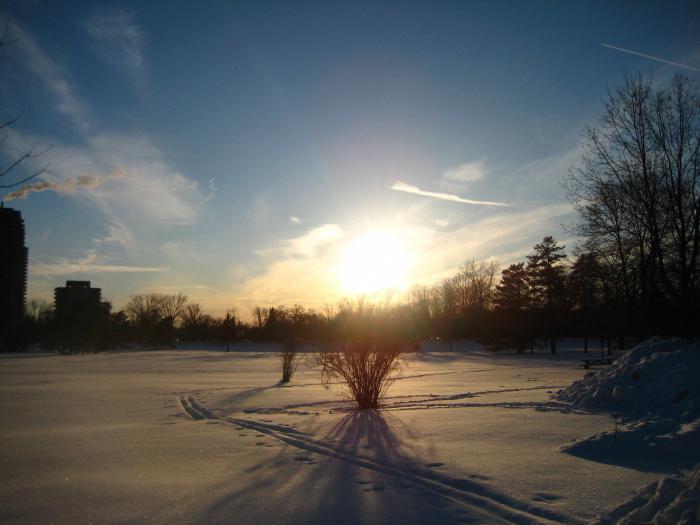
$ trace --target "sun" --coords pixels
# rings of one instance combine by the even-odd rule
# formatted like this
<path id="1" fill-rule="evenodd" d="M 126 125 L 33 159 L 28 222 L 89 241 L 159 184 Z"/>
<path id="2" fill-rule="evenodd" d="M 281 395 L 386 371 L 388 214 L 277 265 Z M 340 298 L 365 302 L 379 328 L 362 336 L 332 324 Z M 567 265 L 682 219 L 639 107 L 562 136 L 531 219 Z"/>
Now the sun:
<path id="1" fill-rule="evenodd" d="M 383 290 L 400 287 L 404 282 L 411 259 L 411 255 L 404 248 L 397 235 L 381 230 L 373 230 L 357 238 L 348 244 L 343 252 L 341 264 L 338 273 L 340 283 L 345 291 L 352 294 L 367 294 Z"/>

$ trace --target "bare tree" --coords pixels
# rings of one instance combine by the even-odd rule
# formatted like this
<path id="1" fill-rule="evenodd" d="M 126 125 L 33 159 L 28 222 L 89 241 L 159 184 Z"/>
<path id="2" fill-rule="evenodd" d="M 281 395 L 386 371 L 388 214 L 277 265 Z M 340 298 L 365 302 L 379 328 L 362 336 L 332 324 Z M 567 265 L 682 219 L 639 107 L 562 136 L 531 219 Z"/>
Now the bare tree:
<path id="1" fill-rule="evenodd" d="M 32 145 L 31 147 L 11 157 L 8 163 L 0 166 L 0 189 L 7 189 L 19 186 L 37 177 L 46 171 L 48 164 L 38 168 L 33 168 L 25 172 L 24 176 L 17 180 L 11 181 L 10 177 L 12 173 L 21 168 L 29 161 L 45 154 L 51 149 L 51 146 L 38 150 L 36 145 Z M 21 113 L 8 120 L 0 121 L 0 154 L 6 146 L 9 136 L 6 132 L 22 117 Z M 11 56 L 5 53 L 8 46 L 12 45 L 16 42 L 8 39 L 9 19 L 7 19 L 0 33 L 0 59 L 5 59 Z"/>
<path id="2" fill-rule="evenodd" d="M 255 322 L 258 329 L 262 329 L 267 321 L 269 312 L 268 308 L 261 307 L 256 305 L 252 311 Z"/>
<path id="3" fill-rule="evenodd" d="M 283 351 L 278 354 L 280 360 L 282 371 L 282 376 L 281 383 L 289 383 L 297 369 L 299 363 L 299 359 L 296 342 L 290 341 L 284 344 Z"/>
<path id="4" fill-rule="evenodd" d="M 336 350 L 327 350 L 314 355 L 316 363 L 321 366 L 321 376 L 323 385 L 328 389 L 334 382 L 339 382 L 346 388 L 349 395 L 355 402 L 358 409 L 378 409 L 380 401 L 391 384 L 399 377 L 403 365 L 401 354 L 403 347 L 402 343 L 370 339 L 349 341 L 341 344 Z"/>
<path id="5" fill-rule="evenodd" d="M 623 322 L 633 322 L 647 330 L 666 318 L 669 326 L 682 326 L 687 335 L 692 329 L 694 307 L 700 294 L 699 270 L 700 244 L 700 95 L 694 83 L 686 77 L 676 76 L 669 85 L 657 88 L 650 79 L 639 76 L 626 78 L 623 86 L 608 94 L 600 125 L 585 131 L 585 153 L 581 165 L 570 174 L 567 184 L 569 196 L 582 217 L 575 231 L 593 248 L 598 259 L 616 270 L 611 286 L 619 290 L 623 312 Z"/>
<path id="6" fill-rule="evenodd" d="M 473 260 L 461 266 L 459 273 L 453 279 L 453 287 L 456 293 L 457 307 L 462 314 L 471 311 L 486 311 L 491 307 L 495 288 L 495 278 L 498 268 L 497 262 L 477 262 Z"/>
<path id="7" fill-rule="evenodd" d="M 162 299 L 163 296 L 159 294 L 137 294 L 131 296 L 129 303 L 125 306 L 124 310 L 130 321 L 141 327 L 151 326 L 157 323 L 162 317 L 161 309 Z"/>
<path id="8" fill-rule="evenodd" d="M 192 303 L 185 306 L 182 314 L 182 318 L 183 328 L 193 328 L 201 325 L 206 315 L 203 311 L 200 305 L 196 303 Z"/>
<path id="9" fill-rule="evenodd" d="M 161 296 L 161 311 L 162 317 L 171 319 L 173 323 L 174 323 L 182 317 L 184 311 L 184 307 L 187 299 L 185 295 L 179 294 L 167 294 Z"/>
<path id="10" fill-rule="evenodd" d="M 158 345 L 162 343 L 172 344 L 174 337 L 174 327 L 176 322 L 182 315 L 186 297 L 181 294 L 170 295 L 164 294 L 152 293 L 133 295 L 124 310 L 130 320 L 136 324 L 144 337 L 152 344 Z"/>

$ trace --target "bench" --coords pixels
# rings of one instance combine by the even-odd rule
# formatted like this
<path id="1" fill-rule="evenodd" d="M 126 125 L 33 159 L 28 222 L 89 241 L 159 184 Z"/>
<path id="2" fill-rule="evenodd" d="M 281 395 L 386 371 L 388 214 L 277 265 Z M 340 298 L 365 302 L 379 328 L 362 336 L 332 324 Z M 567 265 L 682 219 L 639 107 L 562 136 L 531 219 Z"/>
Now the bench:
<path id="1" fill-rule="evenodd" d="M 608 357 L 606 358 L 598 358 L 584 359 L 582 365 L 585 369 L 589 369 L 593 365 L 609 365 L 613 363 L 616 357 Z"/>

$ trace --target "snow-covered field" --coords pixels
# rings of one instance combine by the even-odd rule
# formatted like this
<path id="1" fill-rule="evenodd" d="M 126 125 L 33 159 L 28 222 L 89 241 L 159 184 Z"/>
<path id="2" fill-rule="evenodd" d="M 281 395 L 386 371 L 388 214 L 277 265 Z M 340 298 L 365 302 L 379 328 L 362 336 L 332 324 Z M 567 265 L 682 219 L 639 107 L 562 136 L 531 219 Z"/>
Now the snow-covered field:
<path id="1" fill-rule="evenodd" d="M 357 413 L 339 393 L 322 388 L 318 370 L 303 363 L 289 386 L 278 385 L 279 365 L 271 345 L 238 345 L 231 354 L 212 347 L 161 351 L 130 351 L 74 356 L 40 354 L 0 355 L 0 521 L 4 523 L 476 523 L 583 523 L 617 506 L 663 475 L 679 472 L 679 462 L 642 463 L 630 457 L 618 462 L 565 452 L 561 447 L 576 440 L 614 430 L 612 417 L 552 396 L 585 375 L 573 342 L 558 356 L 495 354 L 465 342 L 449 352 L 435 344 L 407 357 L 404 377 L 391 386 L 382 411 Z"/>

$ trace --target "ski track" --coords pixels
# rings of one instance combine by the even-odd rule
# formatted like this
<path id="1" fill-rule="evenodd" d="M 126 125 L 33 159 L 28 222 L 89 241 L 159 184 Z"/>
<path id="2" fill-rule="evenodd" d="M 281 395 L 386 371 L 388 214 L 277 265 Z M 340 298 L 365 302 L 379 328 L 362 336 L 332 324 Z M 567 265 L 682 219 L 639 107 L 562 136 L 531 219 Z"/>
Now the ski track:
<path id="1" fill-rule="evenodd" d="M 532 408 L 540 410 L 553 410 L 565 412 L 590 413 L 590 411 L 572 408 L 569 404 L 557 401 L 541 402 L 464 402 L 458 403 L 452 402 L 484 395 L 541 390 L 558 390 L 566 385 L 545 385 L 533 387 L 478 391 L 447 395 L 437 395 L 433 394 L 421 395 L 410 395 L 387 397 L 386 400 L 403 398 L 408 400 L 383 403 L 381 409 L 387 411 L 432 409 L 463 408 L 486 407 L 519 408 Z M 251 407 L 242 410 L 247 414 L 275 414 L 308 415 L 312 412 L 298 409 L 317 409 L 323 407 L 331 407 L 328 412 L 348 412 L 356 409 L 352 406 L 346 404 L 342 401 L 336 400 L 330 401 L 326 400 L 306 403 L 292 404 L 277 408 L 269 408 Z"/>
<path id="2" fill-rule="evenodd" d="M 181 396 L 178 401 L 181 408 L 192 420 L 214 420 L 234 425 L 265 434 L 293 447 L 309 452 L 315 453 L 385 475 L 391 476 L 417 485 L 430 493 L 448 500 L 462 507 L 481 513 L 487 513 L 502 523 L 525 524 L 553 523 L 582 524 L 586 522 L 576 518 L 562 514 L 553 510 L 539 507 L 496 492 L 486 486 L 470 480 L 455 480 L 441 477 L 435 473 L 409 470 L 353 455 L 332 448 L 326 443 L 313 439 L 304 433 L 285 425 L 266 423 L 248 419 L 219 417 L 190 396 Z"/>

